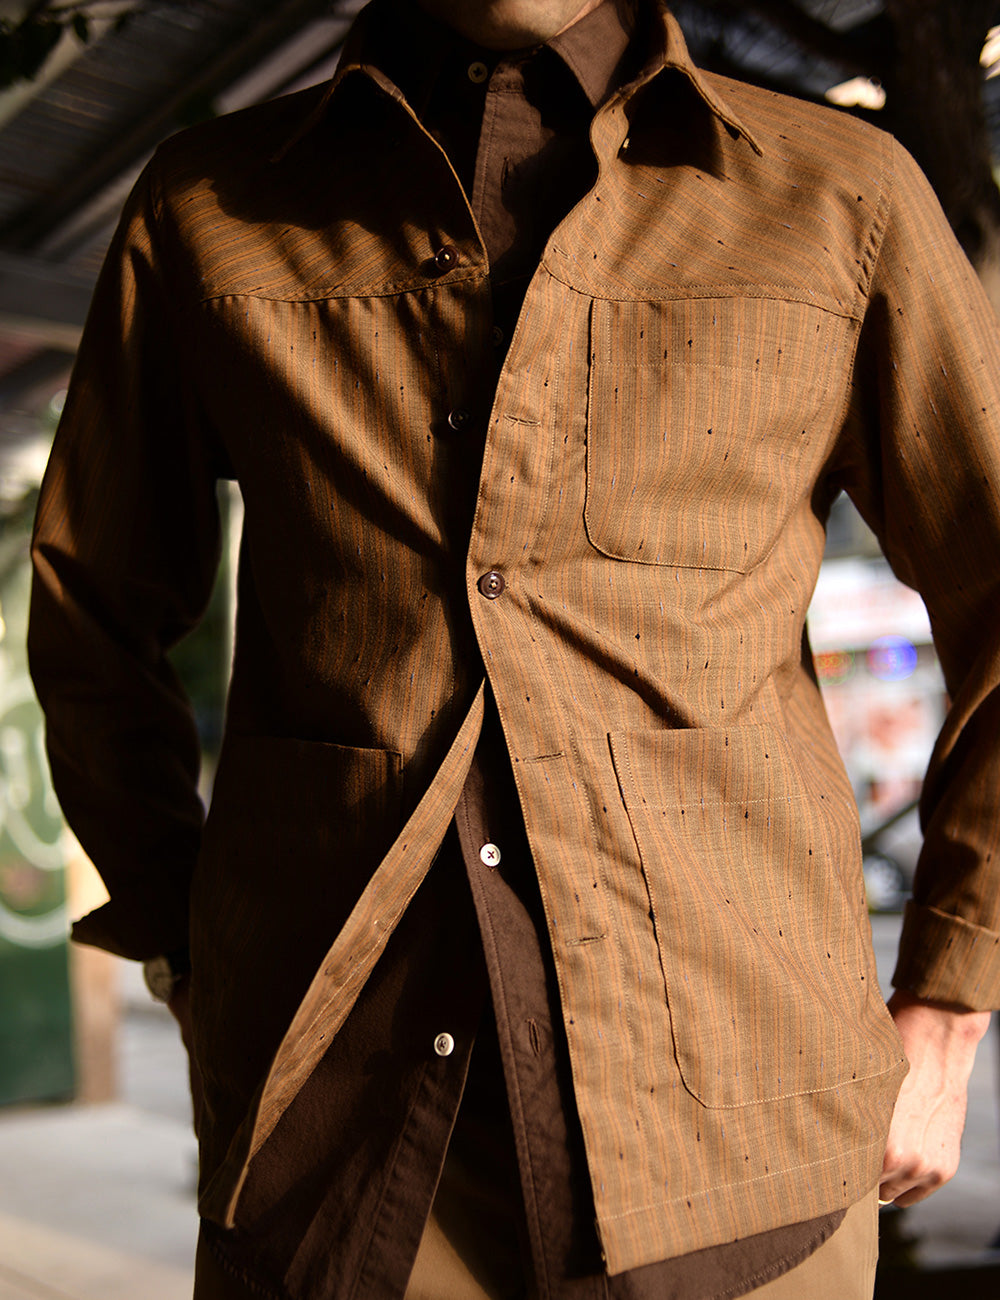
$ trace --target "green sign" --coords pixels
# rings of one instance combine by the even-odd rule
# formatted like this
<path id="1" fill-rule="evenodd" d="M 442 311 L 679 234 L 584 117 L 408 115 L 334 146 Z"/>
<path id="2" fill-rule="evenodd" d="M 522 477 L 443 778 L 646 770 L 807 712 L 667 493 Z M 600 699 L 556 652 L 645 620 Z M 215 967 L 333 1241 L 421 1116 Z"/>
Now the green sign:
<path id="1" fill-rule="evenodd" d="M 72 1029 L 68 971 L 66 895 L 63 844 L 63 825 L 45 759 L 43 719 L 26 672 L 24 652 L 28 581 L 26 556 L 22 556 L 0 576 L 0 915 L 0 1104 L 68 1096 L 73 1090 Z"/>

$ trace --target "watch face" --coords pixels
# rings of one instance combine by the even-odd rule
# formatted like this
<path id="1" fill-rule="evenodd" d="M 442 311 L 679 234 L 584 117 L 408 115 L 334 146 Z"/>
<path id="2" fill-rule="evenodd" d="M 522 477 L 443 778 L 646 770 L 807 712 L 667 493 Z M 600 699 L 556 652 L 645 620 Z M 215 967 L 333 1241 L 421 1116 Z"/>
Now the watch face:
<path id="1" fill-rule="evenodd" d="M 146 985 L 154 999 L 164 1002 L 168 1001 L 173 991 L 177 978 L 172 969 L 169 960 L 164 956 L 159 956 L 144 962 L 143 969 Z"/>

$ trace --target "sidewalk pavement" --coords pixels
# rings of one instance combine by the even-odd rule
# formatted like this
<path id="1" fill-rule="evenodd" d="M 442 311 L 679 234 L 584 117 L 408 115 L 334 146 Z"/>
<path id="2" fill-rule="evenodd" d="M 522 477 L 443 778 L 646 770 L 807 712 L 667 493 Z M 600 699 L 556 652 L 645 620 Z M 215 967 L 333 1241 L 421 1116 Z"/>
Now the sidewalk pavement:
<path id="1" fill-rule="evenodd" d="M 191 1129 L 184 1052 L 167 1009 L 151 1002 L 137 966 L 121 963 L 123 1016 L 119 1047 L 120 1100 L 101 1106 L 57 1105 L 0 1109 L 0 1300 L 190 1300 L 197 1225 L 195 1205 L 196 1145 Z"/>
<path id="2" fill-rule="evenodd" d="M 168 1012 L 149 1001 L 135 967 L 122 963 L 124 1013 L 120 1049 L 121 1100 L 103 1106 L 51 1106 L 0 1110 L 0 1300 L 189 1300 L 197 1225 L 194 1194 L 196 1152 L 190 1129 L 184 1056 Z M 905 1211 L 890 1211 L 892 1240 L 916 1238 L 915 1253 L 921 1264 L 939 1268 L 979 1264 L 1000 1227 L 1000 1143 L 998 1136 L 998 1045 L 996 1025 L 981 1048 L 973 1077 L 962 1170 L 953 1182 L 930 1200 Z M 873 929 L 883 983 L 890 974 L 899 918 L 876 917 Z M 954 1277 L 943 1283 L 939 1290 L 929 1275 L 919 1296 L 952 1293 Z M 902 1293 L 916 1300 L 912 1273 Z M 965 1300 L 979 1293 L 964 1286 Z"/>
<path id="3" fill-rule="evenodd" d="M 194 1145 L 183 1125 L 128 1105 L 115 1104 L 96 1107 L 38 1110 L 4 1118 L 0 1128 L 0 1167 L 5 1171 L 0 1196 L 0 1300 L 190 1300 L 196 1223 L 192 1186 Z"/>

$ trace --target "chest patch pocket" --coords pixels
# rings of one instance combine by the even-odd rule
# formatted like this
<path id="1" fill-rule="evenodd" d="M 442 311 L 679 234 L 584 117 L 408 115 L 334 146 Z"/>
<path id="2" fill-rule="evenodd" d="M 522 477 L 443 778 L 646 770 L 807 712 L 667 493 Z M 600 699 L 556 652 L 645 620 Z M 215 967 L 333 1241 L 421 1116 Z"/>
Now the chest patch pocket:
<path id="1" fill-rule="evenodd" d="M 726 297 L 657 302 L 595 300 L 592 306 L 587 439 L 586 533 L 592 546 L 609 557 L 647 564 L 747 572 L 766 557 L 795 507 L 808 497 L 827 452 L 847 373 L 837 385 L 838 370 L 845 370 L 849 321 L 823 309 L 799 302 L 749 297 Z"/>

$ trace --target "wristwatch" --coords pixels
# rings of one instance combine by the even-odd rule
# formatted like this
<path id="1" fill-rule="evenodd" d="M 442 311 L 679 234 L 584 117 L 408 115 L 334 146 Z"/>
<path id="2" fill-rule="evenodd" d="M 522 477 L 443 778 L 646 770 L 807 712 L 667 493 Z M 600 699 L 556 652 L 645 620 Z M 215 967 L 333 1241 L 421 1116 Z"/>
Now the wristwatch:
<path id="1" fill-rule="evenodd" d="M 190 956 L 187 947 L 170 953 L 157 956 L 143 962 L 143 972 L 146 985 L 150 993 L 155 1000 L 165 1003 L 169 1001 L 178 982 L 190 973 Z"/>

